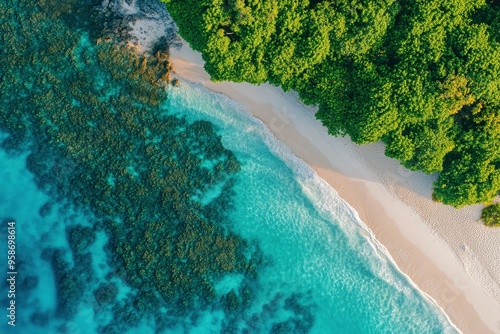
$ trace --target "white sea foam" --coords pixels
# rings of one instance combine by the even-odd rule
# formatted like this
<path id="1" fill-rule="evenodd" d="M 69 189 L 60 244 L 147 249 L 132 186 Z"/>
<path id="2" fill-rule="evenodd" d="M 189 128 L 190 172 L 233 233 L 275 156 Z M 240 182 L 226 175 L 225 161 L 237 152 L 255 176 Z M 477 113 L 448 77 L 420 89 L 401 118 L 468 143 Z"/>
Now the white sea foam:
<path id="1" fill-rule="evenodd" d="M 427 300 L 433 304 L 437 309 L 441 311 L 444 324 L 448 323 L 451 329 L 461 332 L 452 322 L 446 313 L 437 303 L 432 297 L 420 289 L 399 267 L 385 246 L 378 241 L 374 234 L 362 220 L 356 210 L 338 195 L 337 191 L 321 178 L 317 174 L 308 164 L 291 152 L 290 148 L 274 136 L 263 122 L 257 119 L 247 112 L 244 112 L 246 116 L 252 119 L 252 121 L 259 124 L 261 133 L 265 143 L 272 152 L 286 162 L 289 167 L 294 171 L 299 182 L 304 188 L 304 193 L 311 201 L 321 214 L 325 216 L 330 222 L 334 222 L 340 226 L 344 232 L 352 241 L 359 236 L 363 236 L 372 251 L 371 255 L 376 257 L 380 262 L 381 265 L 377 268 L 375 263 L 371 260 L 372 268 L 377 275 L 403 293 L 408 296 L 410 292 L 409 287 L 404 285 L 401 279 L 395 275 L 388 266 L 389 264 L 395 267 L 400 275 Z M 359 233 L 360 228 L 366 233 Z"/>
<path id="2" fill-rule="evenodd" d="M 231 125 L 238 126 L 246 132 L 254 132 L 259 134 L 262 140 L 273 154 L 284 162 L 294 173 L 297 182 L 301 185 L 303 193 L 326 221 L 332 224 L 337 224 L 342 230 L 352 243 L 359 243 L 359 237 L 364 241 L 361 251 L 366 252 L 372 271 L 382 279 L 407 296 L 411 293 L 410 285 L 426 300 L 432 304 L 438 310 L 438 315 L 446 333 L 461 332 L 451 321 L 449 317 L 433 298 L 424 292 L 403 272 L 399 268 L 385 246 L 378 241 L 374 234 L 360 218 L 357 212 L 339 196 L 337 192 L 312 169 L 309 165 L 292 153 L 289 147 L 274 136 L 263 122 L 253 116 L 245 110 L 245 106 L 238 102 L 230 99 L 223 94 L 211 92 L 222 110 L 231 108 L 231 116 L 222 111 L 217 116 L 216 124 L 222 127 Z M 203 85 L 196 83 L 183 83 L 190 87 L 181 88 L 184 94 L 203 94 L 206 89 Z M 194 104 L 189 107 L 207 111 L 207 116 L 214 117 L 208 110 L 199 105 L 199 101 L 195 97 L 187 101 Z"/>

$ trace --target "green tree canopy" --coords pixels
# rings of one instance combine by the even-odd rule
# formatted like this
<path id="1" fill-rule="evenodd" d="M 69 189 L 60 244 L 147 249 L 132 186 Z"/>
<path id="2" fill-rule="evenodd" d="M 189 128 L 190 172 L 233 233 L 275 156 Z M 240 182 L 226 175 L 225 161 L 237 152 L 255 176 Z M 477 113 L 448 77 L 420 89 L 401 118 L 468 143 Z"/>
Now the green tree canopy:
<path id="1" fill-rule="evenodd" d="M 498 1 L 470 0 L 358 0 L 354 1 L 304 0 L 214 0 L 196 1 L 164 0 L 181 33 L 195 49 L 202 52 L 207 70 L 215 80 L 245 81 L 255 83 L 267 82 L 298 91 L 304 102 L 320 106 L 317 115 L 332 135 L 349 135 L 353 141 L 360 144 L 382 140 L 386 145 L 386 154 L 399 160 L 409 169 L 440 174 L 434 186 L 434 198 L 457 207 L 474 203 L 491 201 L 500 190 L 499 175 L 500 162 L 499 157 L 500 130 L 497 119 L 500 108 L 500 5 Z"/>

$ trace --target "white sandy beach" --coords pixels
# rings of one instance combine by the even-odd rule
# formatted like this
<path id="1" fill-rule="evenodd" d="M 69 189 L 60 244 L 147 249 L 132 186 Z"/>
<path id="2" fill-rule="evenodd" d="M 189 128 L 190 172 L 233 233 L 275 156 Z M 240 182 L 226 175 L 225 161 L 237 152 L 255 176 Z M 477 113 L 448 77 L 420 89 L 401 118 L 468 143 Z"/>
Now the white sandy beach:
<path id="1" fill-rule="evenodd" d="M 399 268 L 406 274 L 447 313 L 452 322 L 464 333 L 500 333 L 500 229 L 485 228 L 478 220 L 482 206 L 478 205 L 459 210 L 433 202 L 431 198 L 432 181 L 437 177 L 406 170 L 395 160 L 385 157 L 382 143 L 363 146 L 354 145 L 348 138 L 335 138 L 327 135 L 327 131 L 314 117 L 314 108 L 304 106 L 293 92 L 285 93 L 279 88 L 265 84 L 257 86 L 224 82 L 213 83 L 203 68 L 203 61 L 200 54 L 194 51 L 184 41 L 181 50 L 171 50 L 171 60 L 175 72 L 180 79 L 197 82 L 242 103 L 247 111 L 263 121 L 275 136 L 288 145 L 295 154 L 306 162 L 325 180 L 353 207 L 375 236 L 387 249 Z"/>

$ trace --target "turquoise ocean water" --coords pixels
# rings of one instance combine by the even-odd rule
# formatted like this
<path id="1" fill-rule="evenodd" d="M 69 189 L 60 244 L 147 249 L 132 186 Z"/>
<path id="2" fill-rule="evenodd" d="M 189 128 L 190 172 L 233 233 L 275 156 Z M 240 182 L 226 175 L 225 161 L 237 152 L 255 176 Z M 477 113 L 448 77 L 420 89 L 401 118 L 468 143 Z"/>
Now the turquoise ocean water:
<path id="1" fill-rule="evenodd" d="M 351 208 L 303 162 L 293 156 L 285 146 L 276 140 L 260 122 L 241 109 L 237 103 L 195 84 L 184 82 L 178 88 L 169 88 L 169 100 L 157 111 L 185 117 L 190 122 L 205 120 L 212 122 L 225 147 L 234 152 L 241 165 L 234 182 L 234 205 L 227 210 L 233 230 L 250 242 L 260 245 L 264 258 L 253 293 L 252 304 L 240 312 L 235 312 L 230 318 L 218 308 L 206 308 L 196 318 L 162 331 L 168 333 L 220 333 L 224 328 L 227 333 L 305 333 L 452 333 L 457 332 L 443 313 L 415 288 L 395 267 L 359 221 Z M 111 319 L 112 313 L 106 308 L 96 309 L 92 294 L 87 291 L 78 303 L 76 315 L 70 320 L 58 319 L 54 271 L 49 262 L 42 259 L 42 250 L 49 246 L 68 250 L 63 256 L 68 263 L 73 263 L 66 238 L 66 226 L 76 224 L 91 226 L 92 218 L 90 213 L 75 210 L 71 203 L 52 203 L 48 195 L 37 189 L 33 177 L 26 167 L 26 154 L 12 155 L 1 150 L 0 155 L 0 219 L 16 219 L 19 265 L 17 328 L 6 326 L 5 315 L 1 324 L 2 333 L 95 333 Z M 110 268 L 106 258 L 107 235 L 99 231 L 91 248 L 93 281 L 103 280 Z M 235 274 L 221 277 L 215 284 L 216 293 L 222 296 L 241 285 L 243 276 Z M 128 333 L 155 333 L 152 318 L 138 320 L 138 325 L 127 329 Z M 207 205 L 225 189 L 216 185 L 194 200 Z M 117 300 L 124 299 L 130 289 L 123 281 L 115 280 L 119 290 Z M 3 225 L 0 236 L 6 239 L 6 229 Z M 0 295 L 1 304 L 6 306 L 6 296 Z"/>

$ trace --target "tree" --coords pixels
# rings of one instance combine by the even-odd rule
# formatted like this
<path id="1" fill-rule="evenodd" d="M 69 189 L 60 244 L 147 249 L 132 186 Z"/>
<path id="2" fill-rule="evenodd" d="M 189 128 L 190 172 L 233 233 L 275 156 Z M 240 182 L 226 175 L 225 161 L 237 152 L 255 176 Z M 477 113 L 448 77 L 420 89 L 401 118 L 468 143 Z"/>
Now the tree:
<path id="1" fill-rule="evenodd" d="M 500 37 L 499 3 L 480 0 L 421 1 L 417 0 L 295 1 L 291 0 L 245 1 L 208 0 L 199 2 L 168 0 L 167 5 L 171 14 L 181 28 L 180 32 L 203 53 L 207 70 L 215 80 L 246 81 L 259 84 L 266 81 L 284 88 L 297 90 L 304 102 L 319 105 L 317 116 L 332 135 L 349 135 L 354 142 L 362 144 L 382 140 L 386 145 L 386 154 L 399 160 L 408 168 L 429 173 L 441 172 L 434 188 L 434 199 L 457 206 L 490 201 L 500 190 L 498 172 L 500 161 L 498 150 L 500 140 L 497 122 L 500 105 Z M 185 31 L 192 28 L 193 23 L 184 12 L 202 13 L 202 19 L 195 22 L 196 37 Z"/>

